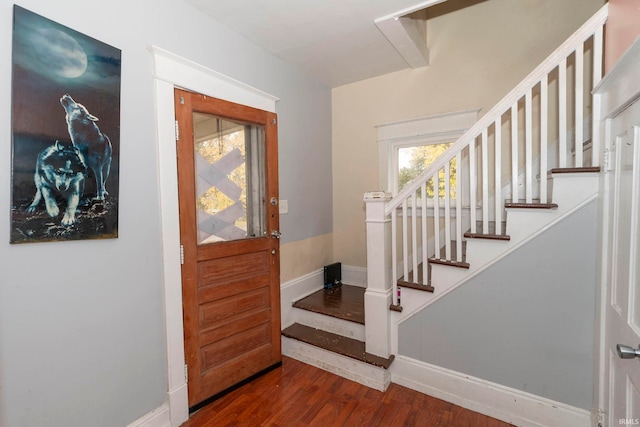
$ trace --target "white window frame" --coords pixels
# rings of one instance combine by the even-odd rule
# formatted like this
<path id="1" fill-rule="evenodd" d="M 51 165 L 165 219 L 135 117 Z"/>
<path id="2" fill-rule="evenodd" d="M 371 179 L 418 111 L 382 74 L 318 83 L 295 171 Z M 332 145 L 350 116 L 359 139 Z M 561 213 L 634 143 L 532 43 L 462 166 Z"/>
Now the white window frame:
<path id="1" fill-rule="evenodd" d="M 397 194 L 398 172 L 398 149 L 407 147 L 443 143 L 457 140 L 467 130 L 477 122 L 479 109 L 473 109 L 427 116 L 420 118 L 389 123 L 376 126 L 378 133 L 378 185 L 382 191 L 390 191 L 393 195 Z"/>

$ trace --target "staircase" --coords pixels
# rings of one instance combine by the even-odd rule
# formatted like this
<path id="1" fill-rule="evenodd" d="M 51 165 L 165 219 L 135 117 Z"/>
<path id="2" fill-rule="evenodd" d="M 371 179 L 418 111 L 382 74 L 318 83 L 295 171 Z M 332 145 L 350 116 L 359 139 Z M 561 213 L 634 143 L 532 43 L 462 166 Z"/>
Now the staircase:
<path id="1" fill-rule="evenodd" d="M 597 197 L 600 169 L 600 131 L 598 122 L 590 118 L 594 108 L 591 93 L 602 77 L 603 30 L 608 12 L 606 5 L 600 10 L 414 180 L 393 197 L 385 192 L 365 193 L 367 238 L 367 288 L 361 291 L 365 318 L 356 320 L 335 317 L 336 313 L 318 313 L 304 299 L 295 303 L 296 323 L 284 330 L 283 353 L 384 391 L 390 380 L 389 366 L 398 352 L 398 327 L 403 320 L 424 309 L 546 230 L 579 210 Z M 346 347 L 345 340 L 357 340 L 359 357 L 341 354 L 339 350 L 326 348 L 329 341 L 340 342 Z M 459 179 L 452 181 L 450 175 L 452 168 Z M 427 188 L 441 189 L 429 196 Z M 326 290 L 314 297 L 324 299 Z M 352 292 L 344 284 L 341 292 Z"/>

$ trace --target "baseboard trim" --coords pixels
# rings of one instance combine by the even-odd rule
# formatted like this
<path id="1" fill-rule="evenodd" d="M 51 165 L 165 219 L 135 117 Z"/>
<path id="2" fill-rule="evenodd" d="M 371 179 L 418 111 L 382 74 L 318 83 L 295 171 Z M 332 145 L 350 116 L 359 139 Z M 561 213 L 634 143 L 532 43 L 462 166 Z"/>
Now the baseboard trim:
<path id="1" fill-rule="evenodd" d="M 391 367 L 391 378 L 392 382 L 500 420 L 522 427 L 546 427 L 551 426 L 582 427 L 591 425 L 591 415 L 588 411 L 478 378 L 470 376 L 403 356 L 397 356 Z"/>
<path id="2" fill-rule="evenodd" d="M 323 288 L 323 269 L 319 269 L 311 272 L 304 275 L 281 284 L 280 290 L 281 312 L 281 328 L 284 328 L 295 322 L 292 305 L 296 301 L 305 297 Z"/>
<path id="3" fill-rule="evenodd" d="M 170 416 L 170 426 L 178 426 L 189 420 L 188 389 L 188 384 L 185 382 L 167 393 L 168 397 Z"/>
<path id="4" fill-rule="evenodd" d="M 127 427 L 169 427 L 172 425 L 171 423 L 169 407 L 168 403 L 164 403 L 164 404 L 150 412 L 133 422 L 127 425 Z"/>
<path id="5" fill-rule="evenodd" d="M 342 282 L 351 285 L 361 287 L 367 287 L 367 269 L 363 267 L 359 267 L 344 265 L 342 265 Z"/>

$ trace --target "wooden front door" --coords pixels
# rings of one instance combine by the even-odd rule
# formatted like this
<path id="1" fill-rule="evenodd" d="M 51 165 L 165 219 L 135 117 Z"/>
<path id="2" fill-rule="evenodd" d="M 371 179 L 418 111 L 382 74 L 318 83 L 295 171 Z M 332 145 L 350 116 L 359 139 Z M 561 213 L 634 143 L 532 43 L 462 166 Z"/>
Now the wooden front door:
<path id="1" fill-rule="evenodd" d="M 183 254 L 182 275 L 185 348 L 188 376 L 189 407 L 193 406 L 265 369 L 281 362 L 279 287 L 279 235 L 277 163 L 277 124 L 276 114 L 177 89 L 175 95 L 180 223 L 180 231 Z"/>

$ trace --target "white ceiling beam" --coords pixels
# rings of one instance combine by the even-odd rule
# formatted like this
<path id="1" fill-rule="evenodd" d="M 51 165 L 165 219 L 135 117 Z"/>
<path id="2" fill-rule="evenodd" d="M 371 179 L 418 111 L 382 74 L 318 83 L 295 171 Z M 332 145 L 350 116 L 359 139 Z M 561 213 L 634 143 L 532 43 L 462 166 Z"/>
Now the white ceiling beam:
<path id="1" fill-rule="evenodd" d="M 400 55 L 411 68 L 417 68 L 429 65 L 429 50 L 426 44 L 426 38 L 421 32 L 418 27 L 418 23 L 411 19 L 402 17 L 408 14 L 434 5 L 447 0 L 428 0 L 383 17 L 379 18 L 374 21 L 376 25 Z"/>

